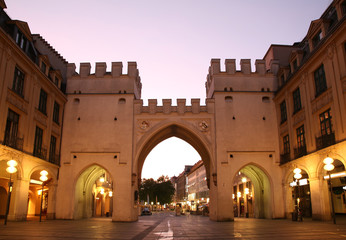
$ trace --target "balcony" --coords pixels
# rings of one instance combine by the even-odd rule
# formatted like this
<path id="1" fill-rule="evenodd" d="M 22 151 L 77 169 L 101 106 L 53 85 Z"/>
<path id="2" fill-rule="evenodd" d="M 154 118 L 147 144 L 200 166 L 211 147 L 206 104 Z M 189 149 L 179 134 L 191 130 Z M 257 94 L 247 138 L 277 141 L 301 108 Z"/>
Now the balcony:
<path id="1" fill-rule="evenodd" d="M 33 156 L 35 156 L 44 160 L 46 160 L 47 156 L 47 150 L 46 148 L 43 148 L 39 149 L 35 149 L 33 153 Z"/>
<path id="2" fill-rule="evenodd" d="M 295 160 L 297 158 L 299 158 L 307 154 L 306 146 L 305 145 L 297 148 L 294 148 L 294 156 Z"/>
<path id="3" fill-rule="evenodd" d="M 50 155 L 49 158 L 49 162 L 57 165 L 60 165 L 60 155 L 56 154 L 52 155 Z"/>
<path id="4" fill-rule="evenodd" d="M 320 136 L 321 137 L 316 137 L 316 149 L 319 150 L 332 145 L 335 144 L 335 133 L 332 132 L 332 133 Z"/>
<path id="5" fill-rule="evenodd" d="M 3 143 L 5 145 L 21 151 L 23 150 L 23 138 L 19 138 L 10 136 L 5 136 L 5 139 Z"/>
<path id="6" fill-rule="evenodd" d="M 291 161 L 290 154 L 291 153 L 284 153 L 286 154 L 281 154 L 280 157 L 280 164 L 284 164 Z"/>

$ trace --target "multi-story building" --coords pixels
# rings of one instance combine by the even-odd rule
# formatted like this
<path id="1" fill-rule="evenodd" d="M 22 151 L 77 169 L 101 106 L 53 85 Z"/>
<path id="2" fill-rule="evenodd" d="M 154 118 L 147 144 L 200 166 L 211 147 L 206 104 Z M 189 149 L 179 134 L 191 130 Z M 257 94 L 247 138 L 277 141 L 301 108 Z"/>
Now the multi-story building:
<path id="1" fill-rule="evenodd" d="M 346 181 L 345 163 L 346 145 L 346 45 L 346 28 L 345 24 L 346 8 L 346 1 L 337 0 L 333 2 L 318 20 L 313 21 L 304 39 L 290 46 L 272 45 L 267 52 L 264 58 L 267 65 L 274 61 L 278 61 L 279 67 L 277 72 L 278 86 L 274 99 L 276 107 L 280 149 L 280 162 L 283 172 L 287 171 L 289 166 L 296 166 L 302 169 L 303 179 L 309 179 L 302 188 L 300 197 L 306 211 L 305 215 L 318 218 L 325 216 L 329 209 L 327 204 L 329 195 L 323 184 L 323 160 L 325 156 L 333 157 L 335 168 L 331 173 L 339 173 L 332 176 L 332 186 L 334 206 L 337 213 L 346 213 L 345 189 Z M 297 197 L 294 188 L 287 188 L 286 196 L 293 196 Z M 293 173 L 285 175 L 284 182 L 288 183 L 293 181 Z M 291 199 L 286 205 L 287 213 L 294 203 Z"/>
<path id="2" fill-rule="evenodd" d="M 60 147 L 64 108 L 66 97 L 63 91 L 66 80 L 66 61 L 39 35 L 32 35 L 26 22 L 11 19 L 4 10 L 6 6 L 4 2 L 0 0 L 0 138 L 0 216 L 4 218 L 6 211 L 6 202 L 9 189 L 8 183 L 10 178 L 15 179 L 13 189 L 9 215 L 8 220 L 22 220 L 31 215 L 36 215 L 40 213 L 40 197 L 44 196 L 43 207 L 43 212 L 47 214 L 47 218 L 54 218 L 55 208 L 54 198 L 57 181 L 50 181 L 42 193 L 38 191 L 41 187 L 39 179 L 41 169 L 48 171 L 48 179 L 57 178 L 60 162 Z M 17 162 L 17 172 L 11 175 L 6 172 L 7 162 L 14 158 Z"/>
<path id="3" fill-rule="evenodd" d="M 187 181 L 188 201 L 190 202 L 192 210 L 196 212 L 198 205 L 206 204 L 209 203 L 209 191 L 207 183 L 206 171 L 202 161 L 200 160 L 194 165 L 193 166 L 190 171 L 187 175 Z"/>
<path id="4" fill-rule="evenodd" d="M 181 173 L 179 175 L 176 179 L 176 194 L 175 192 L 176 198 L 176 202 L 179 203 L 186 203 L 188 197 L 187 186 L 187 176 L 193 166 L 191 165 L 185 165 L 184 171 Z"/>

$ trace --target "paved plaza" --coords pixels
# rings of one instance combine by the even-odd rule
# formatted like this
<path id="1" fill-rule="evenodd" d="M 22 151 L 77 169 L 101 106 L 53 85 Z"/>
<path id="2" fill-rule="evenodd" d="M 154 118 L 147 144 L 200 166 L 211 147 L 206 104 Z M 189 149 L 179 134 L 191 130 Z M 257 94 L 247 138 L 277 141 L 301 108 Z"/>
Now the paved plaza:
<path id="1" fill-rule="evenodd" d="M 24 222 L 9 222 L 5 227 L 2 220 L 0 227 L 0 239 L 13 240 L 39 240 L 48 239 L 52 240 L 89 239 L 146 239 L 150 240 L 159 239 L 265 239 L 330 239 L 346 239 L 346 223 L 345 219 L 338 218 L 336 226 L 330 222 L 323 222 L 307 220 L 300 222 L 295 222 L 288 220 L 273 220 L 236 218 L 234 222 L 216 222 L 210 221 L 208 217 L 191 215 L 181 216 L 176 216 L 172 213 L 155 213 L 151 216 L 144 216 L 140 217 L 138 222 L 130 223 L 125 223 L 111 222 L 110 218 L 96 218 L 84 220 L 45 220 L 40 223 L 37 219 Z"/>

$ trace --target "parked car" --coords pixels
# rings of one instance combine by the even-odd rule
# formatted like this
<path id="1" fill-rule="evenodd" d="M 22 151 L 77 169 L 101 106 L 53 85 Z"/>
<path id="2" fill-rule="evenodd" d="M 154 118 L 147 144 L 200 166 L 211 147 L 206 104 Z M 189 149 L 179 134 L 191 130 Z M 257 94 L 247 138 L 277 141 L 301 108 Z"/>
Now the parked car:
<path id="1" fill-rule="evenodd" d="M 149 208 L 145 207 L 142 211 L 141 216 L 146 215 L 152 215 L 152 213 Z"/>

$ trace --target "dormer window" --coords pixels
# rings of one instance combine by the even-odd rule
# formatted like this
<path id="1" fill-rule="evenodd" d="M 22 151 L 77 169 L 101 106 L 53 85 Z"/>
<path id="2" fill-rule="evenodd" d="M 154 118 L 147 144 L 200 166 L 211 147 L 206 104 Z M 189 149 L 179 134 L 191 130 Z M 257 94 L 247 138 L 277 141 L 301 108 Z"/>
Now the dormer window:
<path id="1" fill-rule="evenodd" d="M 55 77 L 54 82 L 54 83 L 58 88 L 59 86 L 59 78 Z"/>
<path id="2" fill-rule="evenodd" d="M 312 40 L 313 48 L 315 48 L 321 40 L 322 38 L 322 31 L 320 30 L 313 38 Z"/>
<path id="3" fill-rule="evenodd" d="M 333 8 L 329 11 L 328 16 L 329 25 L 328 27 L 328 31 L 336 24 L 338 20 L 337 15 L 337 13 L 335 8 Z"/>
<path id="4" fill-rule="evenodd" d="M 18 30 L 16 35 L 16 39 L 15 40 L 18 46 L 25 51 L 26 49 L 26 48 L 28 41 L 24 35 L 23 33 Z"/>

